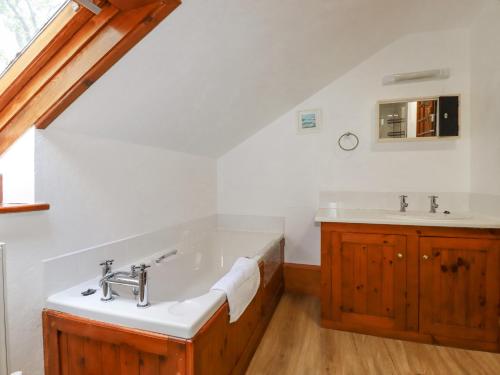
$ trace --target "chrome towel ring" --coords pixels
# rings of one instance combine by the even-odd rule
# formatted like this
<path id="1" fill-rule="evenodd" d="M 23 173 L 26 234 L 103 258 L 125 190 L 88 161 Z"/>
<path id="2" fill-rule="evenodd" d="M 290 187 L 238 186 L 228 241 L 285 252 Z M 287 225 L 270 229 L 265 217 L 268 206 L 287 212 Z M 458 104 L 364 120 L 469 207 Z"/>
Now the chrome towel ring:
<path id="1" fill-rule="evenodd" d="M 339 137 L 338 141 L 338 145 L 342 150 L 347 151 L 352 151 L 356 149 L 357 148 L 359 144 L 359 140 L 358 136 L 353 133 L 350 132 L 346 132 Z M 351 147 L 346 147 L 342 145 L 343 141 L 344 138 L 348 138 L 350 137 L 354 137 L 355 139 L 355 144 Z"/>

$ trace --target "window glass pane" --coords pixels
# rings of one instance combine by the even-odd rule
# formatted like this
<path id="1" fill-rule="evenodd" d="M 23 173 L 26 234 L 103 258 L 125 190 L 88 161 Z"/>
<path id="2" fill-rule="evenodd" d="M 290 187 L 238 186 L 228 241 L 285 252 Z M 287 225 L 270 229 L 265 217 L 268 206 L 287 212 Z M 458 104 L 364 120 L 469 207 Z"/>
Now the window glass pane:
<path id="1" fill-rule="evenodd" d="M 22 136 L 4 153 L 0 157 L 0 173 L 3 177 L 3 203 L 29 203 L 34 202 L 35 194 L 35 130 L 32 128 Z"/>
<path id="2" fill-rule="evenodd" d="M 69 0 L 0 0 L 0 76 L 8 67 L 29 44 L 52 18 L 58 11 Z"/>

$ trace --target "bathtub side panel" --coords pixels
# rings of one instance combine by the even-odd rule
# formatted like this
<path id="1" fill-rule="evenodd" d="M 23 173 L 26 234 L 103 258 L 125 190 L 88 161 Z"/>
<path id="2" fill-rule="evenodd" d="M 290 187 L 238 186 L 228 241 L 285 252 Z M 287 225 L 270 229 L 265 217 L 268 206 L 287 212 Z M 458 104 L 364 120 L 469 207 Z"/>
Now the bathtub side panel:
<path id="1" fill-rule="evenodd" d="M 45 375 L 65 375 L 74 374 L 89 375 L 93 374 L 112 375 L 134 375 L 146 373 L 162 375 L 186 375 L 186 350 L 186 341 L 173 338 L 163 335 L 108 324 L 45 309 L 43 313 L 43 320 L 45 355 Z"/>
<path id="2" fill-rule="evenodd" d="M 276 250 L 282 263 L 277 267 L 272 268 L 272 274 L 266 276 L 266 268 L 264 262 L 260 262 L 261 282 L 258 292 L 239 320 L 235 323 L 229 324 L 229 308 L 227 302 L 223 305 L 188 344 L 193 371 L 193 375 L 244 375 L 247 368 L 257 348 L 284 290 L 283 273 L 283 262 L 284 240 Z M 264 284 L 264 279 L 269 280 Z"/>

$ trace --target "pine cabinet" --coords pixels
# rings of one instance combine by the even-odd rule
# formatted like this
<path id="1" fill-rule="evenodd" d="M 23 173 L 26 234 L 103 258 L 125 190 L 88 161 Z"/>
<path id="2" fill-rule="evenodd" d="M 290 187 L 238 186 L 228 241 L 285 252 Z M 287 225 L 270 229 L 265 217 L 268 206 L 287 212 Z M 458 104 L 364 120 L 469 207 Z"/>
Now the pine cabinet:
<path id="1" fill-rule="evenodd" d="M 500 231 L 494 230 L 358 224 L 322 223 L 321 263 L 322 283 L 322 323 L 324 327 L 376 335 L 484 350 L 499 351 L 500 265 Z"/>
<path id="2" fill-rule="evenodd" d="M 453 339 L 464 339 L 495 343 L 498 339 L 498 310 L 497 306 L 499 293 L 499 257 L 500 241 L 494 240 L 454 238 L 427 238 L 420 239 L 420 326 L 421 332 Z"/>
<path id="3" fill-rule="evenodd" d="M 347 324 L 357 324 L 377 327 L 381 326 L 387 329 L 404 329 L 406 320 L 405 294 L 406 290 L 406 240 L 405 236 L 377 234 L 349 233 L 334 233 L 332 238 L 333 288 L 332 298 L 334 319 Z"/>

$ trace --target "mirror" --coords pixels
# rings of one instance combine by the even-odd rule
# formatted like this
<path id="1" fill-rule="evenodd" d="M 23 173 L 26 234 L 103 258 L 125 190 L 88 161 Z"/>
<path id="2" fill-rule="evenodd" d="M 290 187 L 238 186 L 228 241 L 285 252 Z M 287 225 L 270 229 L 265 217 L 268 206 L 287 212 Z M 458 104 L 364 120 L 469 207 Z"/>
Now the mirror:
<path id="1" fill-rule="evenodd" d="M 378 118 L 379 140 L 399 139 L 400 140 L 422 140 L 432 138 L 455 137 L 459 135 L 459 96 L 440 96 L 438 97 L 418 98 L 406 100 L 390 101 L 379 102 L 378 107 Z"/>

